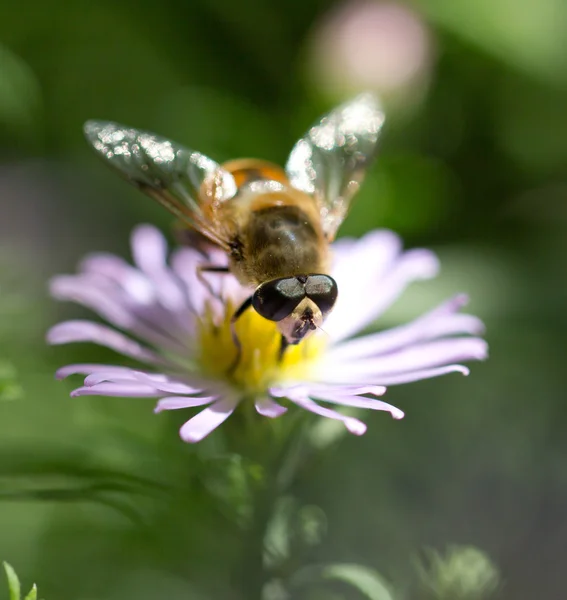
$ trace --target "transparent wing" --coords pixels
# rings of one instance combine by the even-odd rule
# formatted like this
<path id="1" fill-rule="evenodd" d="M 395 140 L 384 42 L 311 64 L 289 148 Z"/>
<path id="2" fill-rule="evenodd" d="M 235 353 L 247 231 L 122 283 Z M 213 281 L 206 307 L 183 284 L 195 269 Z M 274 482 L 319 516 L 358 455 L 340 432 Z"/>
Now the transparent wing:
<path id="1" fill-rule="evenodd" d="M 100 121 L 88 121 L 84 127 L 86 138 L 103 159 L 129 181 L 161 204 L 187 224 L 205 235 L 214 242 L 226 248 L 227 242 L 217 224 L 210 219 L 210 211 L 203 211 L 204 203 L 211 207 L 234 196 L 236 192 L 236 185 L 231 174 L 223 169 L 215 162 L 201 153 L 187 149 L 167 139 L 115 123 Z"/>
<path id="2" fill-rule="evenodd" d="M 333 239 L 348 210 L 351 200 L 361 184 L 367 168 L 375 153 L 378 139 L 385 117 L 377 98 L 367 92 L 338 107 L 325 116 L 306 133 L 294 146 L 287 162 L 286 171 L 291 184 L 296 188 L 315 196 L 319 202 L 323 229 L 328 239 Z"/>

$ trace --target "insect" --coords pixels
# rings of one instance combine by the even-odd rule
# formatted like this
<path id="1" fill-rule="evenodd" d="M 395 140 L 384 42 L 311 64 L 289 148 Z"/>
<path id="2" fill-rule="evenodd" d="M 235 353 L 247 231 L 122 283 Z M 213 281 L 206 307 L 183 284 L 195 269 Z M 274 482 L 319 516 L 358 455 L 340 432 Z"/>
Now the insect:
<path id="1" fill-rule="evenodd" d="M 86 138 L 105 161 L 136 187 L 161 204 L 185 224 L 225 251 L 228 258 L 228 266 L 202 265 L 202 272 L 230 272 L 244 285 L 256 288 L 249 298 L 237 309 L 232 318 L 233 339 L 240 354 L 240 344 L 233 325 L 245 311 L 252 308 L 265 318 L 277 323 L 281 335 L 280 358 L 288 345 L 298 343 L 321 325 L 334 306 L 338 293 L 337 284 L 328 273 L 330 257 L 329 246 L 345 216 L 375 152 L 385 116 L 375 96 L 367 93 L 359 96 L 335 109 L 320 119 L 294 146 L 284 169 L 269 162 L 252 159 L 236 159 L 220 165 L 205 155 L 153 134 L 110 122 L 88 121 L 84 127 Z"/>

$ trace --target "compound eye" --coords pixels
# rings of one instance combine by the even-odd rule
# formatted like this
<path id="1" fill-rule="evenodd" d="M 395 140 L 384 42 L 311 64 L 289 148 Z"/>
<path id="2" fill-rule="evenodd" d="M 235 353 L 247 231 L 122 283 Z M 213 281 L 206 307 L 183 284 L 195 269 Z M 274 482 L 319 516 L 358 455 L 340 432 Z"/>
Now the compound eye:
<path id="1" fill-rule="evenodd" d="M 275 280 L 261 284 L 256 290 L 253 296 L 252 304 L 254 309 L 262 316 L 267 319 L 273 321 L 280 321 L 289 316 L 305 296 L 304 286 L 296 277 Z"/>
<path id="2" fill-rule="evenodd" d="M 331 311 L 336 301 L 338 294 L 338 288 L 334 279 L 327 275 L 309 275 L 305 284 L 305 290 L 306 296 L 316 304 L 324 315 Z"/>

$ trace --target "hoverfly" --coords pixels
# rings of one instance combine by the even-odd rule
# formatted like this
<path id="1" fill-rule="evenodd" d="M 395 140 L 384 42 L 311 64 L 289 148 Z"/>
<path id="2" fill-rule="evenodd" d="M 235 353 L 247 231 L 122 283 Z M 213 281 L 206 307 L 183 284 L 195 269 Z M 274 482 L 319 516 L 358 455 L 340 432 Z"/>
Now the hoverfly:
<path id="1" fill-rule="evenodd" d="M 110 122 L 88 121 L 84 127 L 87 140 L 104 159 L 132 184 L 161 204 L 188 226 L 225 251 L 228 257 L 228 267 L 203 265 L 201 271 L 230 272 L 245 286 L 252 286 L 256 289 L 232 316 L 232 332 L 239 356 L 240 345 L 233 325 L 245 311 L 252 308 L 266 319 L 276 322 L 281 333 L 281 356 L 289 344 L 297 344 L 320 325 L 333 308 L 338 294 L 337 284 L 329 274 L 329 248 L 374 155 L 385 116 L 377 100 L 372 94 L 363 94 L 335 109 L 320 119 L 294 146 L 284 169 L 272 163 L 253 159 L 238 159 L 219 165 L 205 155 L 153 134 Z"/>

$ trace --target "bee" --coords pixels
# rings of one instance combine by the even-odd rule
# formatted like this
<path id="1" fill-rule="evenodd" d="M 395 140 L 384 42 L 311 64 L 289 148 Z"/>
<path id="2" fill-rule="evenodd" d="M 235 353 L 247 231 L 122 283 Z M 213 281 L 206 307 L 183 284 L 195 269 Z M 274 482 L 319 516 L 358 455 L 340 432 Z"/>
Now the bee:
<path id="1" fill-rule="evenodd" d="M 89 120 L 84 127 L 87 140 L 104 160 L 132 184 L 165 207 L 185 225 L 199 233 L 226 252 L 229 266 L 201 265 L 202 272 L 232 273 L 242 285 L 254 288 L 253 292 L 236 311 L 232 318 L 233 339 L 240 355 L 240 344 L 233 325 L 245 311 L 251 308 L 268 320 L 276 322 L 281 335 L 280 358 L 289 344 L 297 344 L 320 326 L 332 310 L 338 295 L 337 283 L 329 274 L 330 246 L 375 154 L 377 143 L 384 121 L 384 114 L 377 99 L 367 92 L 336 108 L 319 120 L 293 147 L 284 169 L 269 162 L 253 159 L 236 159 L 220 165 L 205 155 L 153 134 L 110 122 Z"/>

